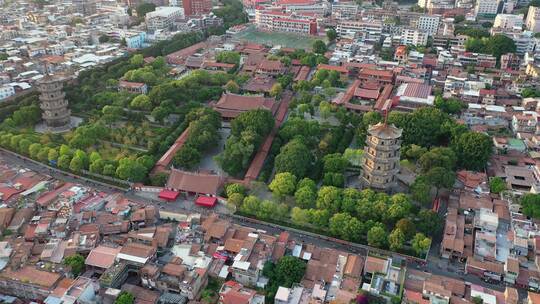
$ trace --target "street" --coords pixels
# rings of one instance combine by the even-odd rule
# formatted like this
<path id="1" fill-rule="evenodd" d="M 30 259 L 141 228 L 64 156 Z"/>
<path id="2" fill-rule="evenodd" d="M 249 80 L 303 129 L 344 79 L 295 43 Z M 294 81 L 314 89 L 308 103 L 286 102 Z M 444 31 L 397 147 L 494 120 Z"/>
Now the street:
<path id="1" fill-rule="evenodd" d="M 290 238 L 299 243 L 307 243 L 316 244 L 317 246 L 330 248 L 362 255 L 367 255 L 366 249 L 349 246 L 334 242 L 332 242 L 308 232 L 302 232 L 298 230 L 290 228 L 282 228 L 270 223 L 255 223 L 244 220 L 240 217 L 229 216 L 228 212 L 220 212 L 221 216 L 231 220 L 233 223 L 247 227 L 263 230 L 269 234 L 276 235 L 280 233 L 285 229 L 289 232 Z M 104 185 L 103 183 L 91 180 L 81 177 L 74 177 L 57 169 L 49 167 L 37 162 L 13 155 L 0 150 L 0 157 L 10 164 L 15 164 L 42 174 L 47 175 L 59 180 L 87 185 L 100 191 L 109 192 L 120 191 L 117 187 Z M 485 282 L 476 276 L 465 274 L 445 260 L 438 257 L 438 246 L 434 245 L 428 258 L 426 265 L 419 265 L 415 263 L 409 263 L 408 267 L 415 268 L 434 274 L 463 280 L 467 282 L 500 291 L 504 291 L 505 287 L 504 284 L 492 284 Z M 197 212 L 195 213 L 208 214 L 214 212 L 202 207 L 196 206 L 192 200 L 185 200 L 173 202 L 168 202 L 160 201 L 154 193 L 153 195 L 157 198 L 153 199 L 148 195 L 142 195 L 132 191 L 123 191 L 124 196 L 129 199 L 138 202 L 155 205 L 159 209 L 170 211 Z M 224 205 L 219 207 L 227 209 Z"/>

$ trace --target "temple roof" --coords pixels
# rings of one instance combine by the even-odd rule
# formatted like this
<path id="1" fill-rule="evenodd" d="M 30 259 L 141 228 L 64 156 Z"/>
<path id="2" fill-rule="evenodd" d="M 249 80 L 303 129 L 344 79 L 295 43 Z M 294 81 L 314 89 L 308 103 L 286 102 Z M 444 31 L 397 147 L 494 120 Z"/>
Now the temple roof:
<path id="1" fill-rule="evenodd" d="M 388 124 L 381 122 L 379 122 L 379 123 L 375 125 L 371 125 L 368 129 L 369 134 L 372 136 L 383 139 L 396 139 L 401 137 L 402 133 L 402 129 L 400 129 L 396 127 L 392 124 Z"/>

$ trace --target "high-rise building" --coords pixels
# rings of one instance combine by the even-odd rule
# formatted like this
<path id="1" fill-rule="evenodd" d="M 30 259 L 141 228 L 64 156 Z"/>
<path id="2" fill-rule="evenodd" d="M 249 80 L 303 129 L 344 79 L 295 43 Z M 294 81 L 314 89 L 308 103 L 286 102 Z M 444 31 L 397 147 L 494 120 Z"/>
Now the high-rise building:
<path id="1" fill-rule="evenodd" d="M 68 107 L 68 102 L 65 98 L 65 94 L 63 91 L 63 84 L 61 79 L 48 75 L 47 75 L 38 81 L 38 87 L 40 94 L 39 98 L 40 102 L 40 107 L 42 110 L 42 117 L 48 128 L 55 129 L 60 129 L 69 126 L 71 113 Z"/>
<path id="2" fill-rule="evenodd" d="M 155 11 L 147 13 L 145 17 L 145 22 L 148 30 L 152 30 L 153 31 L 162 29 L 166 29 L 170 28 L 173 24 L 174 20 L 178 17 L 183 17 L 183 12 L 182 8 L 176 7 L 157 7 Z"/>
<path id="3" fill-rule="evenodd" d="M 363 171 L 361 176 L 361 180 L 364 186 L 378 190 L 389 192 L 397 185 L 397 180 L 396 176 L 400 168 L 400 151 L 402 130 L 393 125 L 389 125 L 385 122 L 372 125 L 368 128 L 368 135 L 365 144 L 364 153 L 364 157 L 362 165 Z"/>
<path id="4" fill-rule="evenodd" d="M 512 14 L 498 14 L 495 19 L 493 26 L 495 28 L 499 28 L 507 30 L 511 30 L 515 28 L 519 28 L 521 31 L 521 29 L 523 25 L 523 14 L 516 15 Z"/>
<path id="5" fill-rule="evenodd" d="M 498 0 L 478 0 L 476 1 L 475 10 L 475 16 L 488 17 L 493 17 L 498 13 L 499 9 L 500 1 Z"/>
<path id="6" fill-rule="evenodd" d="M 72 0 L 74 12 L 86 16 L 96 14 L 96 1 L 94 0 Z"/>
<path id="7" fill-rule="evenodd" d="M 538 7 L 530 6 L 527 15 L 525 23 L 526 28 L 531 31 L 535 33 L 540 31 L 540 7 Z"/>
<path id="8" fill-rule="evenodd" d="M 431 36 L 435 35 L 437 33 L 439 26 L 440 20 L 440 16 L 436 15 L 423 15 L 418 18 L 417 23 L 417 27 L 418 29 L 426 32 Z"/>
<path id="9" fill-rule="evenodd" d="M 405 45 L 424 46 L 427 44 L 428 40 L 428 36 L 429 36 L 427 32 L 418 29 L 410 28 L 403 28 L 402 31 L 401 40 L 401 44 Z"/>
<path id="10" fill-rule="evenodd" d="M 184 11 L 185 16 L 201 15 L 210 13 L 212 9 L 212 1 L 210 0 L 182 0 Z"/>

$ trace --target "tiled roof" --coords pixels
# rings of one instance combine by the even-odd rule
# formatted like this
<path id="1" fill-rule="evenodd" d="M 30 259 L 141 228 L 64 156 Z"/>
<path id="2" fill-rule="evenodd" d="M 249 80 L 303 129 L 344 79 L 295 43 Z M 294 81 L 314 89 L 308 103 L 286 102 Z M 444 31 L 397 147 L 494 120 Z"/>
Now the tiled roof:
<path id="1" fill-rule="evenodd" d="M 86 260 L 85 264 L 92 266 L 106 269 L 111 267 L 114 263 L 117 255 L 123 247 L 117 247 L 115 248 L 101 245 L 91 250 Z"/>

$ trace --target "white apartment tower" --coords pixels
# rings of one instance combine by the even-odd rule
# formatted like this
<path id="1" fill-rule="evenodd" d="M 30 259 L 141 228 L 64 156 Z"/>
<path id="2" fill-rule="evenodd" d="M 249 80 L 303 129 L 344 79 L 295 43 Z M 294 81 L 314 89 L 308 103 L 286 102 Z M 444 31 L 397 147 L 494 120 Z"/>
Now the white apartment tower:
<path id="1" fill-rule="evenodd" d="M 402 30 L 401 40 L 401 44 L 405 45 L 424 46 L 427 44 L 428 40 L 428 33 L 417 29 L 406 28 Z"/>
<path id="2" fill-rule="evenodd" d="M 495 28 L 499 28 L 504 29 L 511 30 L 515 28 L 520 28 L 520 30 L 523 26 L 523 14 L 516 15 L 510 14 L 498 14 L 495 19 L 493 26 Z"/>
<path id="3" fill-rule="evenodd" d="M 540 7 L 538 7 L 530 6 L 528 12 L 527 17 L 525 23 L 526 28 L 531 31 L 535 33 L 540 31 Z"/>
<path id="4" fill-rule="evenodd" d="M 436 15 L 422 15 L 424 16 L 420 16 L 417 22 L 417 27 L 419 30 L 427 32 L 430 36 L 432 36 L 436 34 L 438 30 L 440 22 L 440 16 Z"/>
<path id="5" fill-rule="evenodd" d="M 499 0 L 478 0 L 476 1 L 475 10 L 475 16 L 495 16 L 498 12 L 498 10 L 500 2 Z"/>

